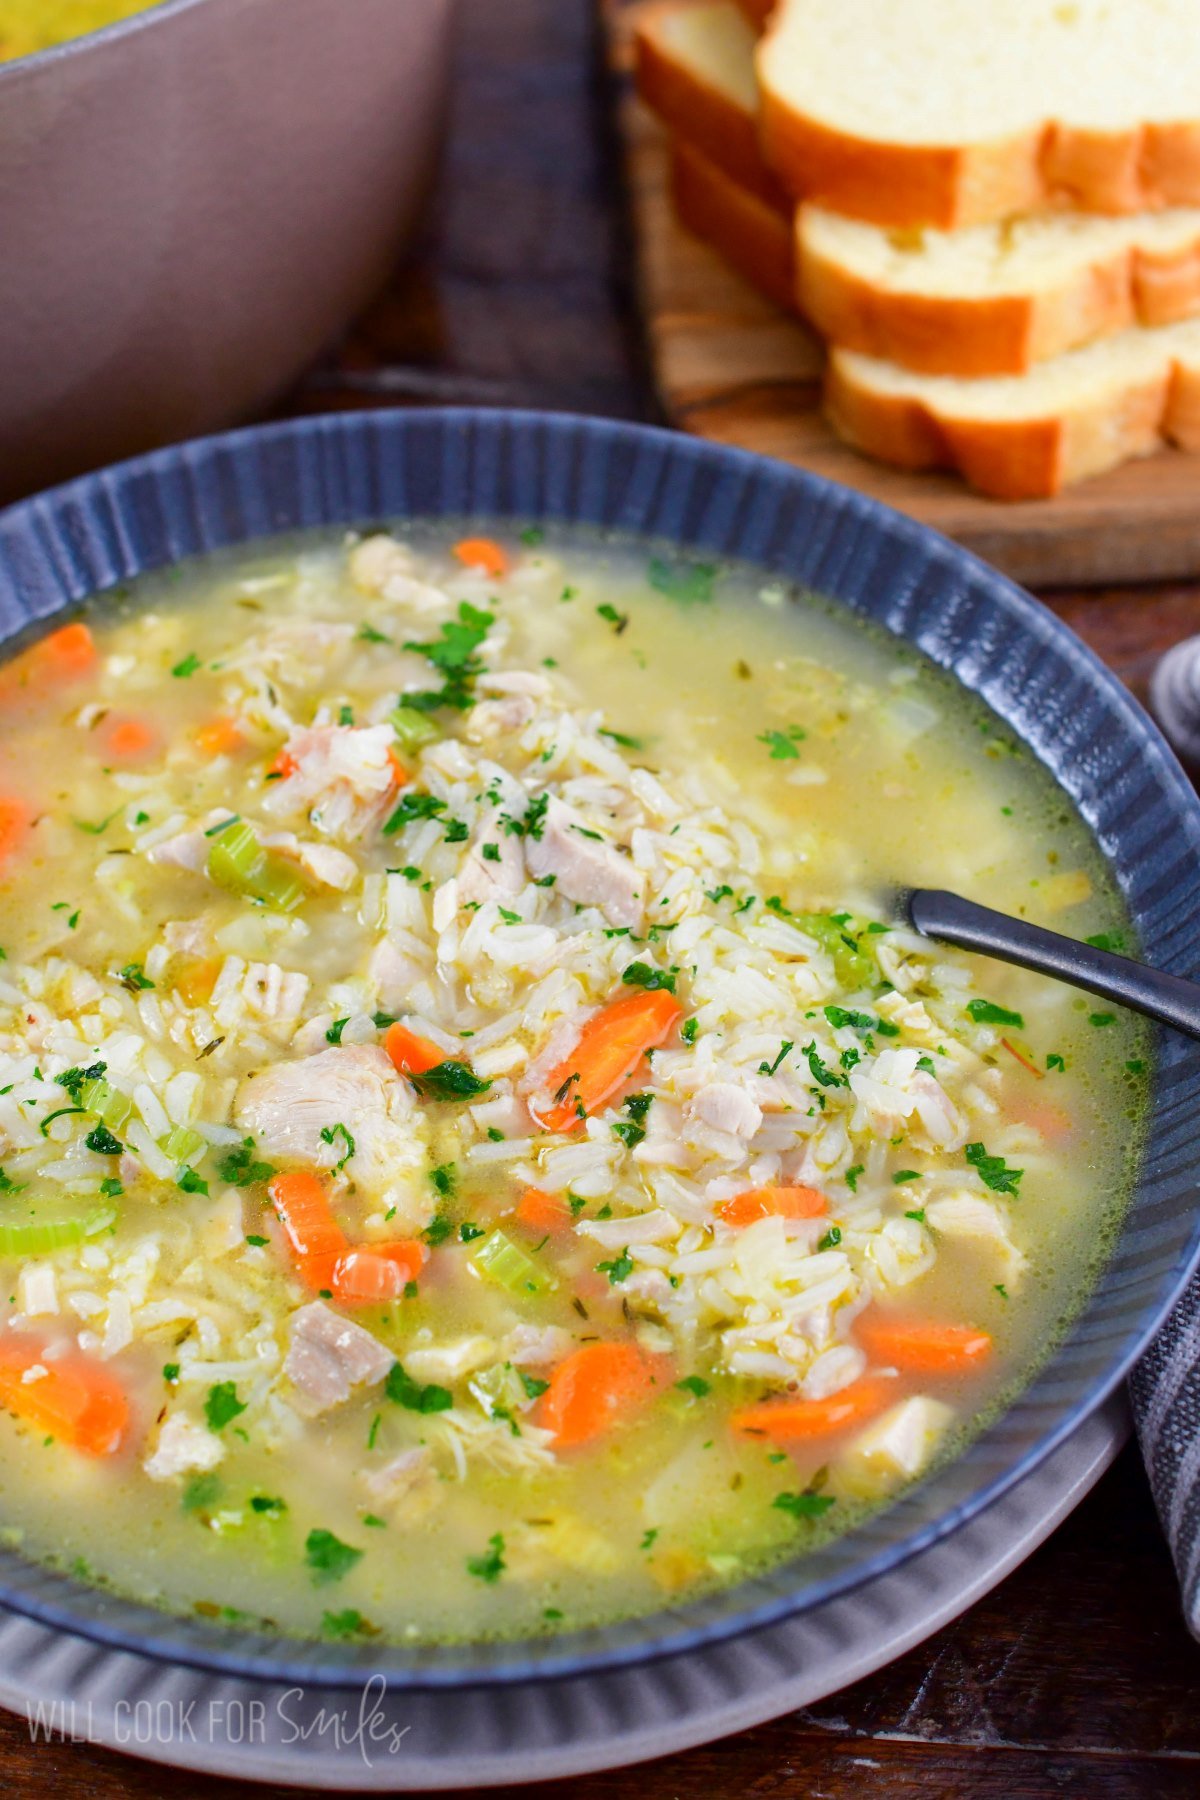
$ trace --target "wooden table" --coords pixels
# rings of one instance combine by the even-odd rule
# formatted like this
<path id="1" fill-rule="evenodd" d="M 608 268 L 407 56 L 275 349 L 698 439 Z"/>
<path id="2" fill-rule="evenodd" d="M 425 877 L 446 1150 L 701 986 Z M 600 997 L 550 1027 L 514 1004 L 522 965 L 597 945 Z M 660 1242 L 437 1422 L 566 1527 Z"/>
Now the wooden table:
<path id="1" fill-rule="evenodd" d="M 713 1800 L 754 1795 L 766 1800 L 984 1800 L 1069 1795 L 1081 1800 L 1179 1800 L 1200 1795 L 1200 1649 L 1181 1624 L 1173 1574 L 1138 1457 L 1131 1448 L 1076 1513 L 1033 1558 L 965 1616 L 881 1673 L 815 1706 L 735 1738 L 642 1768 L 566 1784 L 574 1800 Z M 283 411 L 413 402 L 533 405 L 654 419 L 630 288 L 631 258 L 589 0 L 465 0 L 459 78 L 442 187 L 418 255 L 339 351 L 308 376 Z M 94 1748 L 31 1746 L 24 1723 L 0 1714 L 0 1775 L 12 1800 L 43 1795 L 217 1797 L 262 1792 L 240 1784 L 171 1773 Z M 1140 694 L 1162 648 L 1200 628 L 1199 585 L 1047 596 L 1050 603 Z"/>

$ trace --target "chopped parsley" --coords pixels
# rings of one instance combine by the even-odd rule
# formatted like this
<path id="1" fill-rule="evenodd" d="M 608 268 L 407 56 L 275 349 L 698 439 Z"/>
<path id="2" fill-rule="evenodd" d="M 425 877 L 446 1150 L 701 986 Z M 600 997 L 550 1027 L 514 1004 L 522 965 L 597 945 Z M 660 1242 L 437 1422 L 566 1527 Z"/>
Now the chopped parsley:
<path id="1" fill-rule="evenodd" d="M 176 1184 L 182 1192 L 202 1194 L 207 1197 L 209 1193 L 209 1184 L 191 1168 L 186 1165 L 181 1165 L 177 1173 Z"/>
<path id="2" fill-rule="evenodd" d="M 541 1396 L 548 1388 L 550 1384 L 547 1380 L 529 1375 L 524 1370 L 518 1370 L 518 1374 L 527 1397 L 532 1400 Z"/>
<path id="3" fill-rule="evenodd" d="M 1124 935 L 1119 932 L 1112 933 L 1100 933 L 1087 937 L 1085 941 L 1088 945 L 1110 953 L 1120 953 L 1126 949 Z"/>
<path id="4" fill-rule="evenodd" d="M 984 998 L 974 998 L 968 1002 L 967 1011 L 974 1022 L 1010 1026 L 1024 1030 L 1025 1022 L 1022 1014 L 1003 1007 Z"/>
<path id="5" fill-rule="evenodd" d="M 892 1176 L 893 1185 L 902 1185 L 917 1180 L 921 1178 L 921 1172 L 913 1169 L 903 1169 L 894 1172 Z"/>
<path id="6" fill-rule="evenodd" d="M 1009 1166 L 1002 1156 L 989 1154 L 981 1141 L 967 1144 L 964 1153 L 968 1162 L 976 1169 L 986 1186 L 996 1192 L 1017 1196 L 1024 1171 Z"/>
<path id="7" fill-rule="evenodd" d="M 346 1639 L 364 1635 L 375 1635 L 376 1628 L 368 1624 L 359 1611 L 353 1607 L 336 1612 L 326 1610 L 323 1614 L 321 1630 L 324 1636 L 334 1639 Z"/>
<path id="8" fill-rule="evenodd" d="M 340 1046 L 342 1042 L 342 1035 L 345 1027 L 349 1022 L 349 1016 L 334 1020 L 325 1033 L 326 1041 L 332 1045 Z"/>
<path id="9" fill-rule="evenodd" d="M 657 970 L 647 963 L 636 961 L 626 967 L 622 975 L 622 982 L 627 985 L 639 986 L 648 991 L 662 990 L 674 994 L 676 990 L 677 970 L 673 969 L 667 971 Z"/>
<path id="10" fill-rule="evenodd" d="M 846 1170 L 843 1178 L 852 1193 L 856 1193 L 858 1178 L 864 1171 L 864 1165 L 854 1165 Z"/>
<path id="11" fill-rule="evenodd" d="M 617 1258 L 600 1262 L 596 1265 L 598 1272 L 607 1273 L 610 1285 L 616 1285 L 626 1280 L 633 1270 L 634 1265 L 627 1246 Z"/>
<path id="12" fill-rule="evenodd" d="M 1089 1015 L 1089 1024 L 1100 1029 L 1113 1025 L 1116 1021 L 1116 1015 L 1110 1012 L 1097 1012 Z"/>
<path id="13" fill-rule="evenodd" d="M 654 1098 L 653 1094 L 636 1094 L 628 1097 L 623 1105 L 630 1118 L 614 1122 L 612 1126 L 613 1133 L 629 1149 L 635 1148 L 646 1136 L 645 1119 Z"/>
<path id="14" fill-rule="evenodd" d="M 773 1499 L 772 1506 L 787 1513 L 795 1519 L 816 1519 L 829 1511 L 836 1503 L 835 1497 L 809 1491 L 801 1492 L 782 1492 Z"/>
<path id="15" fill-rule="evenodd" d="M 1045 1059 L 1047 1070 L 1056 1070 L 1060 1072 L 1065 1072 L 1067 1066 L 1065 1060 L 1061 1054 L 1057 1053 L 1049 1053 Z"/>
<path id="16" fill-rule="evenodd" d="M 364 1553 L 361 1549 L 348 1545 L 327 1529 L 315 1528 L 308 1533 L 305 1544 L 305 1557 L 314 1585 L 323 1585 L 342 1579 L 361 1559 Z"/>
<path id="17" fill-rule="evenodd" d="M 246 1410 L 246 1404 L 239 1399 L 235 1383 L 230 1380 L 213 1385 L 208 1391 L 204 1407 L 206 1422 L 210 1431 L 219 1432 Z"/>
<path id="18" fill-rule="evenodd" d="M 120 1155 L 123 1150 L 123 1145 L 101 1121 L 86 1136 L 84 1141 L 87 1148 L 98 1154 L 105 1155 Z"/>
<path id="19" fill-rule="evenodd" d="M 453 1395 L 449 1390 L 436 1384 L 423 1385 L 410 1376 L 404 1369 L 401 1363 L 397 1361 L 392 1365 L 385 1382 L 385 1392 L 389 1400 L 407 1409 L 418 1413 L 427 1414 L 449 1410 L 454 1404 Z"/>
<path id="20" fill-rule="evenodd" d="M 679 1389 L 692 1394 L 697 1398 L 702 1398 L 710 1392 L 710 1383 L 701 1376 L 693 1374 L 678 1380 L 674 1385 Z"/>
<path id="21" fill-rule="evenodd" d="M 680 1027 L 680 1036 L 683 1041 L 689 1044 L 694 1043 L 698 1028 L 698 1023 L 695 1017 L 689 1017 Z"/>
<path id="22" fill-rule="evenodd" d="M 629 615 L 620 613 L 616 607 L 607 602 L 596 606 L 596 612 L 600 617 L 613 625 L 615 633 L 619 635 L 624 632 L 629 623 Z"/>
<path id="23" fill-rule="evenodd" d="M 841 1243 L 842 1235 L 841 1228 L 834 1224 L 822 1237 L 819 1241 L 817 1247 L 818 1252 L 823 1252 L 835 1248 Z"/>
<path id="24" fill-rule="evenodd" d="M 504 1559 L 505 1540 L 502 1534 L 496 1532 L 488 1539 L 488 1549 L 483 1555 L 466 1558 L 466 1566 L 469 1573 L 479 1579 L 492 1584 L 497 1581 L 507 1566 Z"/>
<path id="25" fill-rule="evenodd" d="M 331 1126 L 322 1128 L 320 1132 L 321 1142 L 334 1147 L 337 1137 L 341 1137 L 345 1146 L 343 1154 L 334 1165 L 336 1171 L 340 1171 L 356 1151 L 356 1141 L 344 1123 L 338 1122 Z"/>
<path id="26" fill-rule="evenodd" d="M 409 1072 L 408 1079 L 423 1098 L 441 1101 L 460 1101 L 472 1099 L 488 1091 L 493 1082 L 478 1077 L 468 1065 L 458 1060 L 449 1059 L 419 1073 Z"/>
<path id="27" fill-rule="evenodd" d="M 277 1172 L 274 1166 L 256 1157 L 253 1137 L 247 1137 L 242 1144 L 231 1148 L 218 1163 L 217 1172 L 220 1180 L 238 1188 L 245 1188 L 270 1179 Z"/>
<path id="28" fill-rule="evenodd" d="M 155 983 L 147 977 L 141 964 L 136 962 L 131 962 L 123 967 L 118 973 L 118 981 L 128 990 L 134 993 L 155 988 Z"/>
<path id="29" fill-rule="evenodd" d="M 446 810 L 446 802 L 428 794 L 408 792 L 404 795 L 399 804 L 383 825 L 383 836 L 392 836 L 411 822 L 433 818 Z"/>
<path id="30" fill-rule="evenodd" d="M 800 754 L 798 744 L 806 738 L 806 733 L 802 728 L 794 726 L 785 730 L 769 729 L 758 736 L 756 741 L 768 746 L 771 760 L 798 759 Z"/>
<path id="31" fill-rule="evenodd" d="M 171 668 L 171 674 L 176 678 L 188 678 L 199 670 L 203 664 L 201 660 L 194 652 L 190 652 Z"/>
<path id="32" fill-rule="evenodd" d="M 484 666 L 477 653 L 494 622 L 493 614 L 462 601 L 456 619 L 442 623 L 439 638 L 431 642 L 407 641 L 403 648 L 424 655 L 445 678 L 443 687 L 437 691 L 404 695 L 404 704 L 422 711 L 430 711 L 442 706 L 463 710 L 472 705 L 474 681 Z"/>
<path id="33" fill-rule="evenodd" d="M 847 1077 L 832 1070 L 825 1064 L 814 1041 L 802 1047 L 802 1053 L 806 1059 L 814 1079 L 824 1088 L 844 1087 L 848 1085 Z"/>
<path id="34" fill-rule="evenodd" d="M 758 1066 L 758 1073 L 767 1076 L 774 1076 L 794 1046 L 792 1041 L 784 1040 L 781 1044 L 780 1048 L 773 1061 L 769 1063 L 764 1060 Z"/>
<path id="35" fill-rule="evenodd" d="M 655 556 L 649 563 L 647 577 L 650 587 L 683 605 L 709 603 L 713 596 L 713 585 L 718 570 L 714 564 L 673 562 Z"/>

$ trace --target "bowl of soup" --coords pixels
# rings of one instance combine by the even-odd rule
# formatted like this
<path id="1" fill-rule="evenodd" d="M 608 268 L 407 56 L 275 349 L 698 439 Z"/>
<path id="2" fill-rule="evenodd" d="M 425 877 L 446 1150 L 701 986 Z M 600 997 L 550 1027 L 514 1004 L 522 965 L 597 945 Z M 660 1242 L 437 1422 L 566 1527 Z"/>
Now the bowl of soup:
<path id="1" fill-rule="evenodd" d="M 0 342 L 0 500 L 114 458 L 231 423 L 283 391 L 379 287 L 411 231 L 432 171 L 445 104 L 452 0 L 358 0 L 332 14 L 326 0 L 5 0 L 0 7 L 0 224 L 7 274 Z"/>
<path id="2" fill-rule="evenodd" d="M 160 452 L 0 516 L 0 685 L 6 719 L 0 801 L 0 1600 L 91 1638 L 215 1670 L 308 1682 L 489 1683 L 599 1669 L 686 1648 L 784 1617 L 889 1569 L 973 1516 L 1058 1446 L 1118 1383 L 1178 1293 L 1195 1256 L 1197 1049 L 1063 986 L 922 940 L 896 914 L 897 885 L 942 885 L 1168 968 L 1190 967 L 1200 808 L 1170 753 L 1127 693 L 1049 612 L 963 551 L 860 496 L 755 458 L 640 427 L 527 415 L 435 412 L 302 420 Z"/>

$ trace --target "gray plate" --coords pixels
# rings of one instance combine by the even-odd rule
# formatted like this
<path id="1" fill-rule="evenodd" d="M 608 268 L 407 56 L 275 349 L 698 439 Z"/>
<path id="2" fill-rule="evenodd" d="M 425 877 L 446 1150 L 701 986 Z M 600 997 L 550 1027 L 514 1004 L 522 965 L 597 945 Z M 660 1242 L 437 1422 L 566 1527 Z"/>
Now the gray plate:
<path id="1" fill-rule="evenodd" d="M 224 1679 L 111 1650 L 12 1614 L 0 1614 L 0 1704 L 48 1728 L 50 1737 L 102 1744 L 176 1767 L 312 1788 L 399 1791 L 522 1784 L 640 1762 L 714 1740 L 815 1702 L 882 1667 L 962 1612 L 1032 1552 L 1093 1487 L 1129 1435 L 1124 1397 L 1110 1401 L 1029 1476 L 966 1525 L 884 1576 L 770 1629 L 627 1670 L 515 1687 L 418 1693 L 320 1692 Z"/>

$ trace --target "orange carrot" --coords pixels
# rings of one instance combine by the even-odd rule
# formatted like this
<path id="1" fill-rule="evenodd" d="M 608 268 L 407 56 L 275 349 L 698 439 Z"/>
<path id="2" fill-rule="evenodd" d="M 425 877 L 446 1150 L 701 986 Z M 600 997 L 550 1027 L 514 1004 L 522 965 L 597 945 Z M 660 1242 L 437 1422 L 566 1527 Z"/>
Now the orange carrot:
<path id="1" fill-rule="evenodd" d="M 213 758 L 233 754 L 242 747 L 244 740 L 237 723 L 226 715 L 218 715 L 197 728 L 194 734 L 194 742 L 203 755 Z"/>
<path id="2" fill-rule="evenodd" d="M 385 1049 L 399 1073 L 419 1075 L 447 1060 L 446 1052 L 430 1040 L 413 1032 L 397 1021 L 389 1027 L 383 1040 Z"/>
<path id="3" fill-rule="evenodd" d="M 321 1290 L 331 1288 L 335 1264 L 352 1248 L 337 1222 L 323 1185 L 311 1172 L 298 1171 L 274 1176 L 268 1184 L 268 1193 L 288 1239 L 301 1278 L 311 1287 Z"/>
<path id="4" fill-rule="evenodd" d="M 97 650 L 90 629 L 82 621 L 76 621 L 53 632 L 36 644 L 26 653 L 31 671 L 51 679 L 70 680 L 88 672 L 97 661 Z"/>
<path id="5" fill-rule="evenodd" d="M 110 714 L 104 721 L 98 735 L 104 755 L 114 761 L 133 762 L 141 760 L 155 750 L 160 742 L 159 733 L 150 721 L 128 715 Z"/>
<path id="6" fill-rule="evenodd" d="M 950 1376 L 981 1367 L 991 1353 L 992 1339 L 986 1331 L 930 1319 L 906 1317 L 872 1311 L 859 1318 L 855 1327 L 857 1337 L 874 1362 L 924 1374 Z"/>
<path id="7" fill-rule="evenodd" d="M 37 1428 L 86 1453 L 99 1457 L 117 1452 L 130 1420 L 127 1398 L 111 1368 L 77 1353 L 44 1361 L 44 1347 L 31 1338 L 7 1333 L 0 1342 L 0 1404 Z M 38 1368 L 46 1371 L 30 1380 L 24 1378 Z"/>
<path id="8" fill-rule="evenodd" d="M 737 1411 L 731 1417 L 731 1426 L 741 1435 L 754 1436 L 782 1442 L 824 1437 L 861 1423 L 880 1410 L 892 1395 L 892 1384 L 866 1377 L 823 1399 L 785 1398 L 763 1402 Z"/>
<path id="9" fill-rule="evenodd" d="M 21 850 L 31 822 L 30 811 L 24 802 L 14 797 L 0 797 L 0 871 Z"/>
<path id="10" fill-rule="evenodd" d="M 334 1299 L 344 1302 L 382 1302 L 402 1298 L 409 1282 L 417 1279 L 428 1253 L 417 1240 L 399 1240 L 394 1242 L 354 1247 L 337 1258 L 332 1270 L 330 1284 Z"/>
<path id="11" fill-rule="evenodd" d="M 562 1132 L 575 1130 L 585 1117 L 606 1103 L 635 1071 L 647 1051 L 662 1044 L 684 1011 L 675 998 L 662 989 L 636 992 L 608 1004 L 586 1022 L 573 1053 L 550 1073 L 546 1083 L 555 1097 L 552 1105 L 536 1119 L 546 1131 Z"/>
<path id="12" fill-rule="evenodd" d="M 539 1405 L 538 1424 L 553 1433 L 559 1448 L 587 1443 L 644 1406 L 650 1398 L 658 1378 L 657 1364 L 646 1357 L 632 1343 L 607 1341 L 582 1346 L 557 1365 Z"/>
<path id="13" fill-rule="evenodd" d="M 461 540 L 453 546 L 453 554 L 467 567 L 477 569 L 496 579 L 507 573 L 509 566 L 508 554 L 499 543 L 489 538 L 480 537 Z"/>
<path id="14" fill-rule="evenodd" d="M 411 778 L 409 772 L 397 754 L 394 748 L 389 748 L 388 755 L 393 773 L 393 785 L 400 787 L 407 785 Z"/>
<path id="15" fill-rule="evenodd" d="M 739 1228 L 747 1226 L 764 1217 L 775 1216 L 797 1219 L 817 1217 L 826 1211 L 827 1197 L 818 1190 L 805 1186 L 780 1186 L 772 1185 L 743 1191 L 717 1206 L 716 1213 L 728 1225 Z"/>
<path id="16" fill-rule="evenodd" d="M 295 759 L 285 750 L 281 750 L 275 759 L 270 765 L 267 772 L 269 776 L 285 779 L 289 778 L 297 772 L 298 764 Z"/>
<path id="17" fill-rule="evenodd" d="M 176 991 L 187 1005 L 194 1006 L 202 1004 L 210 998 L 224 963 L 224 957 L 217 956 L 190 962 L 182 971 L 175 982 Z"/>
<path id="18" fill-rule="evenodd" d="M 514 1218 L 523 1228 L 540 1237 L 561 1232 L 571 1224 L 570 1209 L 563 1197 L 531 1186 L 524 1190 L 515 1209 Z"/>

